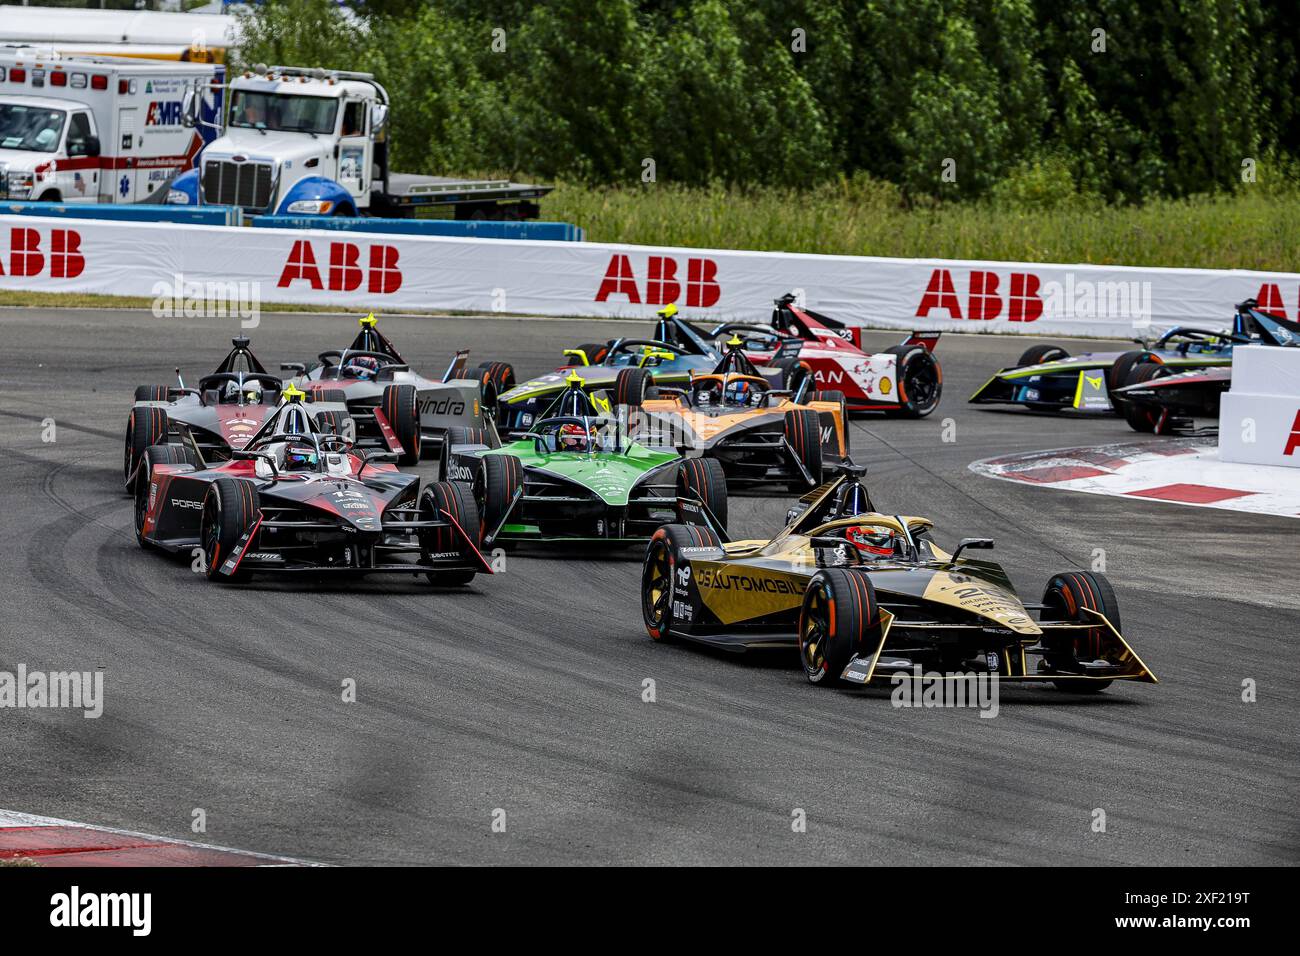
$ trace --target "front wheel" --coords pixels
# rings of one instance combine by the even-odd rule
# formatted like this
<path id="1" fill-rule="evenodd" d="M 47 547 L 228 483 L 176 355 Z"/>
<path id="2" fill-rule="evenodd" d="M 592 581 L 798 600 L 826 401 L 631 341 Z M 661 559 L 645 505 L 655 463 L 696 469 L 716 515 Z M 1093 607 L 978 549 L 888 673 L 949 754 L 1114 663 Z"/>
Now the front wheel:
<path id="1" fill-rule="evenodd" d="M 1069 571 L 1054 575 L 1048 582 L 1042 600 L 1045 607 L 1041 617 L 1044 622 L 1091 623 L 1097 619 L 1087 611 L 1101 612 L 1117 631 L 1121 630 L 1120 614 L 1116 595 L 1107 578 L 1099 572 Z M 1046 646 L 1045 662 L 1054 670 L 1081 671 L 1079 661 L 1102 659 L 1107 631 L 1098 626 L 1064 635 L 1053 635 L 1043 642 Z M 1099 693 L 1109 686 L 1111 681 L 1092 678 L 1076 677 L 1053 681 L 1059 689 L 1081 693 Z"/>
<path id="2" fill-rule="evenodd" d="M 841 568 L 820 570 L 810 581 L 805 591 L 799 619 L 799 657 L 809 683 L 832 685 L 838 682 L 840 675 L 856 654 L 873 651 L 880 638 L 881 618 L 873 584 L 866 574 Z"/>
<path id="3" fill-rule="evenodd" d="M 430 583 L 439 586 L 463 586 L 475 579 L 477 561 L 469 545 L 476 547 L 481 544 L 481 523 L 476 502 L 469 486 L 461 483 L 444 481 L 428 485 L 420 497 L 419 512 L 421 521 L 440 521 L 448 524 L 444 527 L 423 529 L 419 535 L 424 561 L 433 563 L 438 555 L 453 553 L 472 567 L 451 569 L 446 571 L 428 570 L 426 576 Z M 459 525 L 460 531 L 450 525 Z"/>
<path id="4" fill-rule="evenodd" d="M 142 470 L 141 465 L 144 454 L 150 447 L 165 442 L 170 428 L 167 412 L 158 406 L 136 406 L 130 413 L 127 424 L 124 447 L 124 483 L 128 494 L 135 493 Z"/>
<path id="5" fill-rule="evenodd" d="M 257 485 L 248 479 L 228 477 L 220 477 L 209 486 L 203 502 L 200 529 L 200 542 L 204 552 L 207 578 L 211 580 L 246 581 L 251 575 L 237 568 L 243 553 L 236 555 L 236 572 L 219 578 L 218 573 L 225 562 L 229 560 L 245 535 L 253 525 L 261 511 Z M 244 554 L 254 544 L 251 540 L 246 543 Z"/>
<path id="6" fill-rule="evenodd" d="M 521 460 L 512 454 L 482 455 L 473 483 L 473 492 L 481 523 L 480 540 L 488 540 L 489 535 L 494 537 L 507 516 L 516 494 L 523 488 L 523 469 Z"/>
<path id="7" fill-rule="evenodd" d="M 1133 430 L 1145 433 L 1155 432 L 1162 416 L 1158 408 L 1143 404 L 1128 398 L 1118 403 L 1122 415 Z M 1171 374 L 1167 366 L 1152 362 L 1143 362 L 1132 367 L 1125 381 L 1126 385 L 1139 384 Z"/>

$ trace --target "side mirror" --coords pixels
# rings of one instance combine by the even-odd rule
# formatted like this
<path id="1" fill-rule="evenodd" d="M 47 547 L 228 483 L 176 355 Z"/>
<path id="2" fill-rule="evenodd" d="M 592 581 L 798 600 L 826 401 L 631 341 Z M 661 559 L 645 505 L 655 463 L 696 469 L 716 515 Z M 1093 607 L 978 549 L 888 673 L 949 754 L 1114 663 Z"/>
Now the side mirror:
<path id="1" fill-rule="evenodd" d="M 306 366 L 304 363 L 290 362 L 285 363 L 281 363 L 280 367 L 282 371 L 295 372 L 299 374 L 305 374 L 306 370 Z"/>
<path id="2" fill-rule="evenodd" d="M 266 457 L 258 456 L 254 460 L 255 473 L 258 478 L 269 479 L 275 477 L 275 471 L 271 462 Z"/>
<path id="3" fill-rule="evenodd" d="M 388 117 L 388 106 L 380 103 L 374 103 L 371 108 L 371 130 L 373 136 L 377 134 L 385 127 Z"/>
<path id="4" fill-rule="evenodd" d="M 192 89 L 186 91 L 183 100 L 181 122 L 183 127 L 192 128 L 197 125 L 197 109 L 198 99 L 195 91 Z"/>
<path id="5" fill-rule="evenodd" d="M 994 549 L 994 540 L 985 538 L 965 538 L 960 541 L 958 547 L 951 557 L 951 561 L 955 563 L 959 558 L 964 549 Z"/>

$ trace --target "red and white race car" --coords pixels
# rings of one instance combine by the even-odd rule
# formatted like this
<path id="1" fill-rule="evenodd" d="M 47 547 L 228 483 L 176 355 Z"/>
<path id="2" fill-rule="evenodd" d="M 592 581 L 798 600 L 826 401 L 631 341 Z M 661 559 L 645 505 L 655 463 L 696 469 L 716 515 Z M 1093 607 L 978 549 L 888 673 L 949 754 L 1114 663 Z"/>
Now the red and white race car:
<path id="1" fill-rule="evenodd" d="M 843 391 L 850 411 L 877 411 L 901 417 L 920 418 L 929 415 L 939 405 L 942 389 L 942 370 L 933 352 L 940 334 L 914 332 L 901 344 L 877 353 L 866 353 L 860 346 L 860 330 L 796 304 L 795 296 L 788 294 L 776 300 L 771 324 L 724 323 L 713 330 L 711 336 L 736 335 L 741 339 L 746 356 L 757 365 L 775 365 L 796 355 L 799 365 L 814 378 L 817 389 Z"/>

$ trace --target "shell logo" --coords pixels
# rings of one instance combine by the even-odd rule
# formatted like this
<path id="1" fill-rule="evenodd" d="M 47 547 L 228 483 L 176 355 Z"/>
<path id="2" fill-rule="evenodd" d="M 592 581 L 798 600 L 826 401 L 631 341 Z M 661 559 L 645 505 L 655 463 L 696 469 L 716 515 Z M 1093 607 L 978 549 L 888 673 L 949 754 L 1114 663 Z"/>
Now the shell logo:
<path id="1" fill-rule="evenodd" d="M 882 394 L 888 395 L 892 389 L 892 383 L 890 377 L 884 376 L 879 381 L 879 386 Z"/>

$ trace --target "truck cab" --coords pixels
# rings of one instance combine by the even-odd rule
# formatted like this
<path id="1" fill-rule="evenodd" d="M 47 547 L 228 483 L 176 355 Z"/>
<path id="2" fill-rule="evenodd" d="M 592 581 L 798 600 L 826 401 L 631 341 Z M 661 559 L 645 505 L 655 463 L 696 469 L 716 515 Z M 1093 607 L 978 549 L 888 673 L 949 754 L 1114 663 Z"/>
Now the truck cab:
<path id="1" fill-rule="evenodd" d="M 228 119 L 223 134 L 205 148 L 198 171 L 198 196 L 201 203 L 240 206 L 249 214 L 276 213 L 291 215 L 356 215 L 370 206 L 376 153 L 381 148 L 383 127 L 387 111 L 387 94 L 379 84 L 365 76 L 276 68 L 245 73 L 230 82 Z M 187 109 L 187 122 L 194 122 L 192 109 Z"/>
<path id="2" fill-rule="evenodd" d="M 0 96 L 0 199 L 62 202 L 94 202 L 98 200 L 100 141 L 93 110 L 87 103 L 39 96 Z"/>
<path id="3" fill-rule="evenodd" d="M 535 200 L 551 189 L 501 180 L 473 180 L 389 173 L 388 127 L 389 98 L 385 89 L 368 73 L 259 65 L 230 80 L 228 118 L 218 137 L 206 147 L 195 170 L 176 179 L 166 200 L 175 204 L 216 204 L 240 207 L 246 214 L 302 217 L 376 215 L 413 218 L 421 209 L 437 217 L 465 219 L 530 219 L 539 214 Z M 184 123 L 201 126 L 196 93 L 187 98 Z"/>

